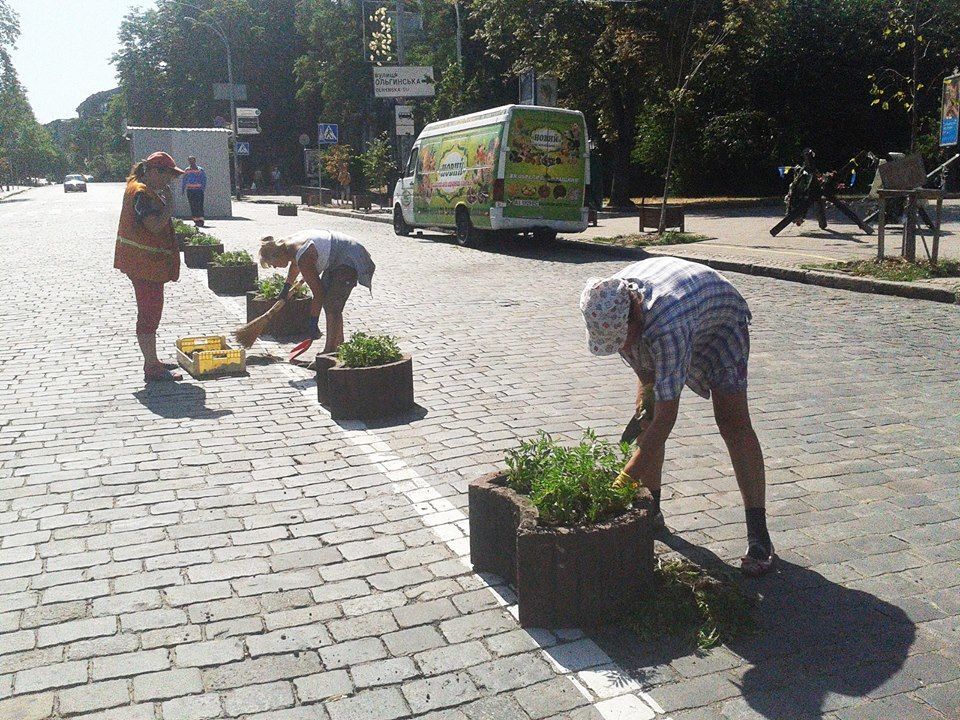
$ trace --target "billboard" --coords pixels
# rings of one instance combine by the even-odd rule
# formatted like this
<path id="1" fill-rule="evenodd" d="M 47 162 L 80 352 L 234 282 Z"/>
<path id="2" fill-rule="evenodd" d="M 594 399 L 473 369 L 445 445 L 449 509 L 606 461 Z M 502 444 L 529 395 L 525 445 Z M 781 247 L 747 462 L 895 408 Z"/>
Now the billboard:
<path id="1" fill-rule="evenodd" d="M 960 144 L 960 75 L 955 75 L 944 79 L 942 91 L 942 101 L 940 147 Z"/>

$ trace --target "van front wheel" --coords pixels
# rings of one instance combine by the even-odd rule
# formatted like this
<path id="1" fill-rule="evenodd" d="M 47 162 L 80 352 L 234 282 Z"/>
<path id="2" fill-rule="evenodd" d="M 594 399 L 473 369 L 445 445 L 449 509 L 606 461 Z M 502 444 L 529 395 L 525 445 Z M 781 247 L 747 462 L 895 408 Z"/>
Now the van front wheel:
<path id="1" fill-rule="evenodd" d="M 411 226 L 407 224 L 403 216 L 400 206 L 396 206 L 394 210 L 393 223 L 395 234 L 399 236 L 409 236 L 412 230 Z"/>
<path id="2" fill-rule="evenodd" d="M 472 247 L 477 244 L 478 232 L 473 226 L 468 211 L 464 208 L 459 208 L 456 214 L 456 240 L 458 244 L 464 247 Z"/>

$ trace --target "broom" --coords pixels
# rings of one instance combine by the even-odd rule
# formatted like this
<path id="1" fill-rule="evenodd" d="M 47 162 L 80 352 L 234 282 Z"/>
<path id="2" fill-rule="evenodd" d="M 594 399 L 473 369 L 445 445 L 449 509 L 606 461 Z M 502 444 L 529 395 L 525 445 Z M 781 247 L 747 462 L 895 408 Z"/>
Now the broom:
<path id="1" fill-rule="evenodd" d="M 286 300 L 280 299 L 269 310 L 253 320 L 234 330 L 233 334 L 237 341 L 245 348 L 250 348 L 263 332 L 270 320 L 279 313 L 285 304 Z M 303 280 L 299 280 L 290 289 L 291 294 L 302 284 Z"/>

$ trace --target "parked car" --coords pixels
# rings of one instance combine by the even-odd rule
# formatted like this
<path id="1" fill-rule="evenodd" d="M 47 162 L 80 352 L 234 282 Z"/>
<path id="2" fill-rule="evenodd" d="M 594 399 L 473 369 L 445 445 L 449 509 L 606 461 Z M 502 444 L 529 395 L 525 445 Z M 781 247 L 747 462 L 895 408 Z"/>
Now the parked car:
<path id="1" fill-rule="evenodd" d="M 93 183 L 94 181 L 94 176 L 90 175 L 84 175 L 85 181 L 88 183 Z"/>
<path id="2" fill-rule="evenodd" d="M 531 234 L 538 240 L 551 240 L 558 232 L 573 233 L 585 231 L 589 222 L 585 191 L 590 182 L 587 130 L 583 115 L 576 111 L 545 107 L 510 105 L 426 125 L 415 142 L 404 174 L 397 182 L 393 197 L 395 233 L 405 235 L 417 227 L 453 229 L 460 245 L 472 245 L 483 235 L 495 233 L 501 237 Z"/>
<path id="3" fill-rule="evenodd" d="M 73 174 L 65 177 L 64 184 L 64 192 L 87 192 L 87 182 L 84 176 L 80 174 Z"/>

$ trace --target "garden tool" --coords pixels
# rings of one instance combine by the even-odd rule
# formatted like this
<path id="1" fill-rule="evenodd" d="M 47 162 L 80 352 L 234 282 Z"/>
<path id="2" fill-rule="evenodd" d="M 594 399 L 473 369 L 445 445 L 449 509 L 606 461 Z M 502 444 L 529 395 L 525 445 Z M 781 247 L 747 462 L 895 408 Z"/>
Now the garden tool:
<path id="1" fill-rule="evenodd" d="M 282 309 L 285 304 L 286 300 L 282 299 L 276 302 L 267 312 L 235 330 L 233 334 L 236 338 L 238 342 L 246 348 L 250 348 L 263 332 L 270 321 Z M 300 279 L 292 286 L 290 291 L 292 292 L 304 282 Z"/>
<path id="2" fill-rule="evenodd" d="M 311 346 L 314 340 L 313 338 L 307 338 L 307 339 L 297 344 L 291 351 L 288 357 L 288 362 L 293 363 L 295 359 L 296 359 L 306 352 Z"/>

